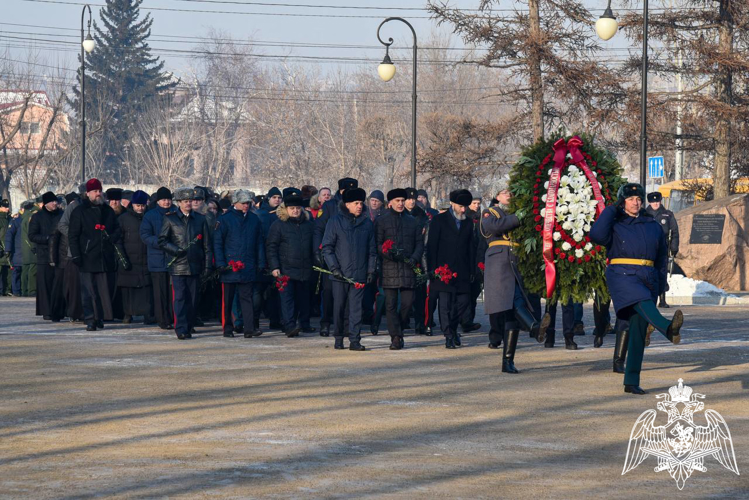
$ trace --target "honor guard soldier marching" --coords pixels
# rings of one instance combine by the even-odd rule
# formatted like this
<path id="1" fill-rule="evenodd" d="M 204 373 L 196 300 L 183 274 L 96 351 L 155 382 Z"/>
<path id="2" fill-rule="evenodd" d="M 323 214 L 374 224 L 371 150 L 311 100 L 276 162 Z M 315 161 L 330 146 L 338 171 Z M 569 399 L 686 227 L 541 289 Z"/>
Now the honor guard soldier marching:
<path id="1" fill-rule="evenodd" d="M 519 373 L 514 364 L 514 356 L 519 334 L 518 330 L 514 329 L 507 331 L 506 324 L 514 319 L 539 342 L 544 342 L 546 329 L 551 319 L 547 313 L 540 323 L 532 314 L 530 305 L 524 291 L 522 278 L 517 267 L 517 258 L 514 253 L 519 244 L 511 241 L 510 232 L 521 224 L 517 215 L 507 213 L 501 208 L 509 205 L 512 196 L 509 189 L 503 189 L 499 196 L 499 204 L 482 211 L 480 223 L 480 233 L 487 241 L 488 245 L 485 256 L 484 295 L 484 310 L 490 317 L 491 330 L 502 337 L 503 352 L 502 371 L 508 373 Z M 495 343 L 499 343 L 499 339 L 491 339 Z"/>
<path id="2" fill-rule="evenodd" d="M 606 280 L 618 318 L 629 321 L 628 338 L 628 352 L 624 380 L 624 392 L 638 394 L 647 393 L 639 385 L 644 349 L 649 343 L 653 328 L 658 330 L 673 344 L 680 343 L 680 331 L 683 321 L 683 313 L 677 309 L 671 322 L 663 317 L 656 307 L 655 302 L 660 294 L 664 293 L 666 285 L 668 250 L 664 233 L 658 228 L 659 224 L 642 208 L 645 198 L 645 191 L 640 184 L 630 183 L 619 188 L 617 203 L 606 208 L 593 225 L 589 237 L 596 243 L 606 247 L 609 262 L 606 271 Z"/>
<path id="3" fill-rule="evenodd" d="M 651 215 L 660 226 L 666 236 L 669 252 L 670 259 L 676 258 L 679 248 L 679 230 L 674 213 L 666 209 L 662 204 L 662 194 L 659 192 L 652 192 L 647 195 L 647 200 L 649 205 L 646 210 L 649 215 Z M 668 308 L 664 291 L 659 298 L 659 307 Z M 668 284 L 665 290 L 668 291 Z"/>

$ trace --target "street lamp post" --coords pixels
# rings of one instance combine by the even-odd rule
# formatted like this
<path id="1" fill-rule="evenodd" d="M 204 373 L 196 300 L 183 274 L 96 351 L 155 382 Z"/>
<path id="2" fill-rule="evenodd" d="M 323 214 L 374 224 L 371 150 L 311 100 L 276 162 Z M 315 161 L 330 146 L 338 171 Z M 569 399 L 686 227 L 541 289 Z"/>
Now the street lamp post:
<path id="1" fill-rule="evenodd" d="M 389 56 L 389 48 L 394 42 L 393 38 L 389 38 L 387 43 L 380 36 L 380 31 L 383 25 L 391 21 L 399 21 L 407 25 L 410 29 L 413 35 L 413 60 L 412 105 L 412 140 L 411 163 L 411 183 L 412 187 L 416 188 L 416 147 L 417 87 L 417 35 L 412 25 L 404 19 L 399 17 L 387 17 L 379 26 L 377 30 L 377 39 L 386 47 L 386 53 L 382 63 L 378 66 L 378 73 L 382 80 L 389 81 L 395 76 L 396 69 Z"/>
<path id="2" fill-rule="evenodd" d="M 640 154 L 640 184 L 645 188 L 647 179 L 647 91 L 648 81 L 647 77 L 648 65 L 648 0 L 643 0 L 643 34 L 642 59 L 641 108 Z M 618 28 L 617 22 L 611 10 L 611 0 L 609 0 L 608 5 L 604 13 L 596 23 L 596 31 L 600 38 L 604 40 L 608 40 L 614 36 Z"/>
<path id="3" fill-rule="evenodd" d="M 81 18 L 81 87 L 80 104 L 81 126 L 81 184 L 86 182 L 86 177 L 85 168 L 86 160 L 85 156 L 86 152 L 86 133 L 85 110 L 85 54 L 90 52 L 95 48 L 95 43 L 90 33 L 92 13 L 89 5 L 84 5 Z M 88 10 L 89 17 L 88 22 L 88 34 L 84 37 L 84 22 L 86 10 Z"/>

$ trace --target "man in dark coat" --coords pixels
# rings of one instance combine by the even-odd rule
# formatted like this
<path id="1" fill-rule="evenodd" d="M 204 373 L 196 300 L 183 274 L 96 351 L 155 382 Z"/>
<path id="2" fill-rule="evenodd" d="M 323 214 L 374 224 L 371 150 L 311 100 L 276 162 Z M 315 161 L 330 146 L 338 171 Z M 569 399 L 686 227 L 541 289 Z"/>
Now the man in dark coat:
<path id="1" fill-rule="evenodd" d="M 391 350 L 401 350 L 404 346 L 402 325 L 407 323 L 414 296 L 414 290 L 417 284 L 416 275 L 413 269 L 416 265 L 420 264 L 424 249 L 422 228 L 418 222 L 405 211 L 406 189 L 392 189 L 387 195 L 389 207 L 385 213 L 375 221 L 376 249 L 382 261 L 381 287 L 384 288 L 388 330 L 391 337 Z M 398 313 L 398 304 L 400 298 L 400 313 Z M 390 250 L 383 245 L 391 246 Z"/>
<path id="2" fill-rule="evenodd" d="M 23 264 L 22 251 L 22 218 L 19 211 L 10 221 L 7 232 L 5 236 L 5 250 L 9 255 L 9 260 L 11 268 L 12 278 L 12 291 L 14 296 L 19 297 L 23 296 L 22 289 L 22 268 Z"/>
<path id="3" fill-rule="evenodd" d="M 216 313 L 218 309 L 221 295 L 214 280 L 209 280 L 205 283 L 202 283 L 198 291 L 198 310 L 196 318 L 196 326 L 200 327 L 204 325 L 203 321 L 211 320 L 216 317 Z M 208 188 L 200 186 L 195 186 L 192 203 L 192 208 L 194 212 L 203 215 L 206 219 L 209 229 L 209 238 L 212 238 L 216 227 L 217 217 L 213 212 L 209 210 L 207 202 Z M 209 241 L 212 247 L 212 241 Z"/>
<path id="4" fill-rule="evenodd" d="M 9 257 L 10 254 L 6 251 L 5 238 L 10 225 L 11 216 L 10 218 L 9 200 L 0 199 L 0 294 L 6 296 L 12 296 L 12 278 L 11 263 Z"/>
<path id="5" fill-rule="evenodd" d="M 62 210 L 58 209 L 57 197 L 50 191 L 43 194 L 42 198 L 43 208 L 32 216 L 29 223 L 29 230 L 28 235 L 29 241 L 36 245 L 37 275 L 36 315 L 41 316 L 46 320 L 60 321 L 65 312 L 61 310 L 53 311 L 52 306 L 56 301 L 53 296 L 53 286 L 55 273 L 54 264 L 50 265 L 50 257 L 49 242 L 56 229 L 58 222 L 62 215 Z"/>
<path id="6" fill-rule="evenodd" d="M 510 240 L 510 232 L 521 224 L 516 214 L 509 214 L 501 207 L 507 207 L 511 199 L 511 192 L 507 189 L 503 189 L 499 196 L 500 203 L 483 211 L 480 220 L 480 233 L 487 243 L 484 258 L 485 269 L 484 310 L 490 317 L 491 331 L 496 337 L 489 340 L 496 345 L 501 341 L 503 345 L 502 371 L 508 373 L 519 373 L 514 364 L 514 357 L 519 335 L 518 328 L 508 328 L 508 322 L 517 322 L 535 338 L 540 342 L 544 342 L 544 336 L 551 318 L 547 313 L 540 323 L 532 314 L 532 308 L 523 289 L 523 281 L 517 266 L 517 258 L 513 251 L 520 245 Z"/>
<path id="7" fill-rule="evenodd" d="M 22 251 L 22 259 L 23 263 L 21 281 L 23 297 L 32 297 L 36 296 L 36 280 L 37 268 L 36 245 L 28 237 L 28 233 L 30 221 L 33 215 L 38 212 L 40 207 L 34 201 L 30 200 L 25 203 L 21 217 Z"/>
<path id="8" fill-rule="evenodd" d="M 114 211 L 117 216 L 121 215 L 125 211 L 125 207 L 122 204 L 122 198 L 123 190 L 119 188 L 111 188 L 106 190 L 105 197 L 109 205 Z"/>
<path id="9" fill-rule="evenodd" d="M 68 235 L 70 215 L 72 211 L 68 212 L 68 208 L 72 205 L 74 209 L 80 202 L 79 194 L 71 192 L 64 197 L 67 205 L 49 243 L 49 253 L 50 265 L 54 265 L 55 272 L 53 286 L 53 303 L 52 307 L 53 311 L 62 311 L 61 316 L 67 316 L 72 321 L 83 321 L 83 312 L 81 300 L 79 271 L 77 267 L 71 263 Z M 63 221 L 65 225 L 63 233 Z"/>
<path id="10" fill-rule="evenodd" d="M 122 235 L 117 244 L 121 254 L 125 260 L 125 264 L 117 272 L 117 284 L 122 298 L 124 315 L 123 323 L 130 324 L 133 316 L 144 316 L 144 324 L 153 324 L 153 293 L 151 285 L 151 276 L 148 270 L 148 250 L 140 235 L 141 226 L 148 202 L 148 195 L 144 191 L 138 190 L 131 195 L 130 203 L 125 211 L 118 219 Z"/>
<path id="11" fill-rule="evenodd" d="M 174 327 L 178 340 L 191 339 L 195 323 L 197 293 L 201 274 L 205 279 L 210 272 L 213 264 L 213 251 L 209 243 L 209 230 L 205 217 L 192 211 L 192 199 L 194 192 L 192 188 L 180 188 L 175 194 L 175 199 L 178 203 L 178 210 L 167 214 L 164 218 L 158 240 L 160 246 L 170 258 L 167 264 L 172 280 L 173 306 L 175 320 Z"/>
<path id="12" fill-rule="evenodd" d="M 69 235 L 69 243 L 73 264 L 79 268 L 80 275 L 84 316 L 88 331 L 96 331 L 97 327 L 103 328 L 103 320 L 111 320 L 113 316 L 112 305 L 108 282 L 107 273 L 113 273 L 116 267 L 114 242 L 119 238 L 119 225 L 115 214 L 111 207 L 105 203 L 102 194 L 102 185 L 98 179 L 93 178 L 86 182 L 86 197 L 73 211 L 70 218 Z"/>
<path id="13" fill-rule="evenodd" d="M 434 309 L 430 309 L 427 315 L 427 307 L 428 289 L 426 283 L 417 284 L 414 292 L 413 315 L 415 323 L 415 333 L 418 335 L 426 335 L 431 336 L 433 332 L 432 318 Z M 432 214 L 418 202 L 418 198 L 425 198 L 426 191 L 413 188 L 406 188 L 405 212 L 414 218 L 420 229 L 422 241 L 425 243 L 428 227 L 433 217 L 439 214 L 436 210 L 432 216 Z M 421 262 L 422 269 L 426 269 L 426 260 L 424 255 Z M 432 303 L 436 306 L 437 301 L 435 299 Z"/>
<path id="14" fill-rule="evenodd" d="M 429 272 L 434 273 L 437 268 L 447 265 L 452 272 L 457 274 L 446 283 L 438 279 L 432 279 L 430 283 L 430 294 L 439 293 L 439 315 L 441 328 L 445 337 L 445 347 L 452 350 L 461 345 L 457 332 L 457 327 L 466 310 L 470 305 L 471 283 L 474 277 L 475 253 L 476 249 L 473 222 L 464 215 L 473 198 L 469 190 L 461 189 L 450 193 L 451 209 L 433 218 L 430 225 L 427 246 L 427 263 Z"/>
<path id="15" fill-rule="evenodd" d="M 280 293 L 284 333 L 289 337 L 297 337 L 300 331 L 310 334 L 316 330 L 310 326 L 309 282 L 312 272 L 314 251 L 313 244 L 314 223 L 303 208 L 303 198 L 295 194 L 284 197 L 284 202 L 277 211 L 278 219 L 271 227 L 266 244 L 268 263 L 269 268 L 276 279 L 288 279 Z"/>
<path id="16" fill-rule="evenodd" d="M 317 212 L 317 217 L 315 221 L 314 236 L 314 241 L 315 255 L 317 267 L 326 268 L 325 259 L 322 256 L 322 240 L 329 220 L 338 213 L 338 207 L 342 200 L 342 195 L 345 190 L 358 188 L 358 180 L 351 178 L 343 178 L 338 181 L 338 191 L 334 197 L 324 202 Z M 332 282 L 329 274 L 322 273 L 321 277 L 322 295 L 322 307 L 320 325 L 320 336 L 329 337 L 330 327 L 333 321 L 333 305 Z M 326 193 L 325 189 L 320 192 Z"/>
<path id="17" fill-rule="evenodd" d="M 174 314 L 173 315 L 171 280 L 167 267 L 167 257 L 158 240 L 165 215 L 173 210 L 172 201 L 172 192 L 167 188 L 162 186 L 157 190 L 155 198 L 156 206 L 145 213 L 142 219 L 140 227 L 140 238 L 147 247 L 147 267 L 150 274 L 153 294 L 154 316 L 160 328 L 166 330 L 173 328 Z"/>
<path id="18" fill-rule="evenodd" d="M 214 235 L 214 252 L 217 268 L 221 271 L 222 295 L 222 324 L 224 337 L 234 337 L 233 329 L 232 310 L 236 294 L 239 298 L 239 306 L 242 312 L 244 338 L 259 337 L 262 333 L 259 328 L 255 327 L 253 299 L 253 289 L 259 280 L 266 265 L 263 230 L 259 218 L 250 211 L 251 198 L 248 191 L 240 189 L 233 193 L 234 207 L 219 217 Z M 244 265 L 241 269 L 237 266 L 238 261 Z"/>
<path id="19" fill-rule="evenodd" d="M 464 333 L 468 333 L 477 330 L 481 328 L 481 324 L 475 321 L 477 302 L 483 287 L 483 274 L 478 269 L 474 269 L 474 279 L 471 285 L 471 303 L 465 314 L 461 319 L 461 326 Z M 479 220 L 481 216 L 481 197 L 474 197 L 466 212 L 466 217 L 473 222 L 475 234 L 474 240 L 478 246 L 481 241 L 479 227 Z"/>
<path id="20" fill-rule="evenodd" d="M 680 329 L 683 323 L 683 313 L 677 309 L 671 322 L 661 315 L 655 305 L 658 296 L 665 291 L 667 272 L 668 249 L 665 236 L 659 225 L 642 207 L 645 200 L 645 191 L 639 184 L 629 183 L 619 188 L 617 203 L 606 208 L 594 223 L 589 235 L 593 242 L 606 247 L 608 262 L 606 270 L 606 281 L 618 318 L 629 321 L 627 359 L 624 380 L 624 392 L 635 394 L 647 393 L 639 386 L 644 349 L 649 344 L 651 331 L 650 324 L 674 344 L 680 343 Z"/>
<path id="21" fill-rule="evenodd" d="M 674 213 L 666 209 L 662 204 L 662 194 L 658 191 L 647 194 L 647 200 L 649 204 L 646 210 L 660 226 L 666 237 L 669 250 L 669 256 L 674 259 L 678 253 L 679 247 L 679 228 Z M 669 290 L 667 283 L 665 290 L 659 297 L 659 307 L 667 308 L 670 306 L 666 303 L 665 292 Z"/>
<path id="22" fill-rule="evenodd" d="M 254 314 L 255 328 L 258 328 L 261 310 L 269 320 L 269 329 L 276 330 L 282 329 L 280 310 L 280 298 L 278 292 L 273 284 L 273 278 L 265 274 L 265 269 L 263 269 L 254 290 L 255 316 Z M 283 195 L 280 189 L 274 186 L 268 192 L 257 213 L 262 225 L 263 235 L 264 241 L 267 237 L 271 226 L 277 219 L 277 210 L 283 199 Z"/>
<path id="23" fill-rule="evenodd" d="M 362 188 L 344 190 L 337 216 L 332 217 L 326 227 L 322 242 L 323 257 L 328 268 L 332 273 L 332 286 L 333 290 L 335 349 L 344 349 L 343 340 L 345 333 L 345 323 L 348 318 L 348 335 L 350 340 L 349 350 L 360 351 L 366 350 L 360 343 L 360 332 L 362 321 L 362 306 L 363 284 L 374 282 L 377 257 L 375 246 L 374 226 L 364 211 L 364 205 L 366 194 Z M 345 313 L 348 305 L 347 318 Z"/>

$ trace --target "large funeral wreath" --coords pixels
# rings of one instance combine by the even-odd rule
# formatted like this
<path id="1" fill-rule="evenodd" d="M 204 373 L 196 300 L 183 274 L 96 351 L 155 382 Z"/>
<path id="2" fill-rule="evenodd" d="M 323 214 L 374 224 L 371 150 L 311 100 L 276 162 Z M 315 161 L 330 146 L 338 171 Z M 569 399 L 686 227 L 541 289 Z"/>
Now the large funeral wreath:
<path id="1" fill-rule="evenodd" d="M 584 302 L 595 293 L 604 301 L 609 297 L 604 275 L 606 263 L 605 249 L 591 242 L 589 236 L 591 226 L 604 207 L 615 202 L 618 188 L 623 183 L 621 166 L 612 153 L 595 145 L 592 137 L 585 135 L 565 137 L 559 134 L 545 142 L 539 142 L 523 150 L 510 175 L 510 188 L 513 194 L 510 210 L 522 215 L 520 226 L 512 232 L 512 239 L 522 245 L 518 253 L 519 267 L 529 292 L 566 303 L 570 298 L 577 302 Z"/>

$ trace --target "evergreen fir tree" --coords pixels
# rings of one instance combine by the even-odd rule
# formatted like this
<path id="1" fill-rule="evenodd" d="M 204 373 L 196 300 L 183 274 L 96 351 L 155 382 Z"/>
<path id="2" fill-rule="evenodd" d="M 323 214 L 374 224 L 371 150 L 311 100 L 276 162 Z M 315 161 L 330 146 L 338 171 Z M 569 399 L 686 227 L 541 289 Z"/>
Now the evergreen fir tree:
<path id="1" fill-rule="evenodd" d="M 129 140 L 132 125 L 145 108 L 176 85 L 164 70 L 164 62 L 152 55 L 147 41 L 151 33 L 152 20 L 150 14 L 141 18 L 139 9 L 144 0 L 106 0 L 106 4 L 100 12 L 101 26 L 94 21 L 94 37 L 96 44 L 94 51 L 86 55 L 86 116 L 89 131 L 99 131 L 102 135 L 100 156 L 95 154 L 102 161 L 92 169 L 109 180 L 120 179 L 115 176 L 125 158 L 125 147 Z M 79 84 L 74 88 L 75 100 L 70 104 L 79 112 Z"/>

